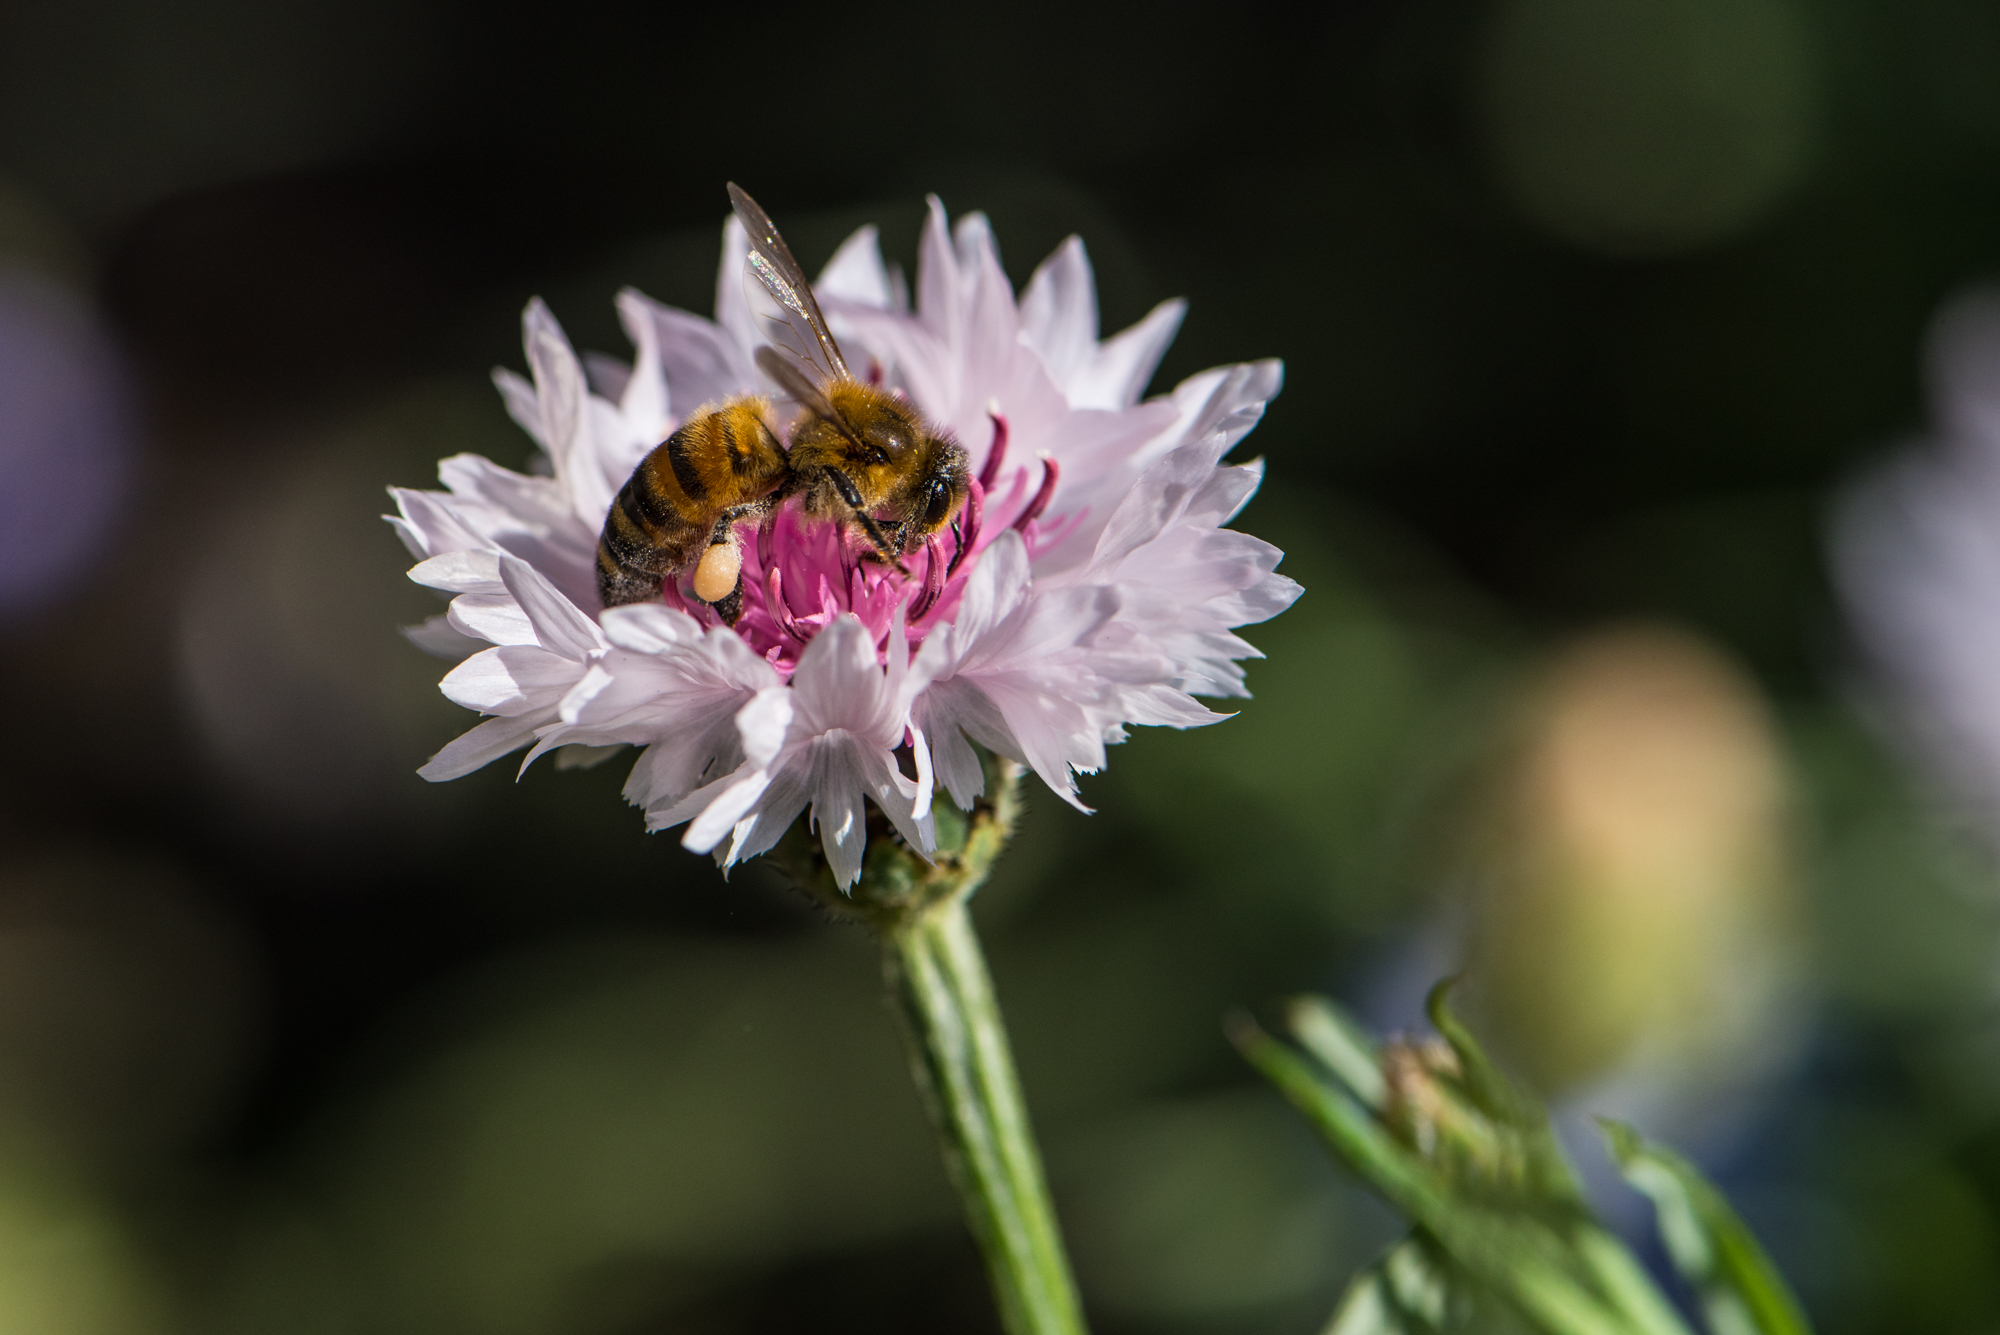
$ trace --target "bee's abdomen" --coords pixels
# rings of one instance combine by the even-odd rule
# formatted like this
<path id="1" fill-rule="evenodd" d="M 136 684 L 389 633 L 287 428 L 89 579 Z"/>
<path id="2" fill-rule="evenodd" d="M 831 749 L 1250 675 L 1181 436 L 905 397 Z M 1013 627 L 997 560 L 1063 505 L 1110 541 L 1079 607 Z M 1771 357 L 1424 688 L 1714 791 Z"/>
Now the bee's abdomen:
<path id="1" fill-rule="evenodd" d="M 663 578 L 688 568 L 708 544 L 726 511 L 770 493 L 788 474 L 787 456 L 764 422 L 765 401 L 747 396 L 694 416 L 645 457 L 613 502 L 597 549 L 597 580 L 605 607 L 652 600 L 660 595 Z"/>
<path id="2" fill-rule="evenodd" d="M 706 542 L 717 507 L 689 457 L 692 439 L 708 427 L 707 416 L 690 421 L 647 455 L 616 497 L 608 513 L 597 551 L 597 582 L 604 606 L 611 607 L 658 598 L 664 577 L 685 567 Z"/>

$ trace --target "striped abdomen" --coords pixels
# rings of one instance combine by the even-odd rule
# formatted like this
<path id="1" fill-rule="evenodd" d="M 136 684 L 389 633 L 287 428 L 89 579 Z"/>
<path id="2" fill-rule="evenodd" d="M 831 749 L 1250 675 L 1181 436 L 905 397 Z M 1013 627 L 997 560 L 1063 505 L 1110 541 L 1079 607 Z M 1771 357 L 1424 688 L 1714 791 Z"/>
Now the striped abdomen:
<path id="1" fill-rule="evenodd" d="M 691 568 L 711 541 L 725 538 L 729 525 L 762 509 L 759 503 L 788 475 L 784 451 L 764 423 L 764 401 L 744 398 L 692 418 L 645 457 L 612 503 L 597 549 L 597 583 L 606 608 L 660 597 L 662 580 Z"/>

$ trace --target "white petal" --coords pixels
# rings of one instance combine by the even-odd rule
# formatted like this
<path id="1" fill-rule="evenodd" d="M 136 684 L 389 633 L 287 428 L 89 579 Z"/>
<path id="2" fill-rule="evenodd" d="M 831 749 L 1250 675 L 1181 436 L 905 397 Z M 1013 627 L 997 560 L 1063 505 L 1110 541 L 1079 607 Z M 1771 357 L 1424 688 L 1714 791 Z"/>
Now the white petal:
<path id="1" fill-rule="evenodd" d="M 1021 347 L 1018 315 L 1012 291 L 986 218 L 976 213 L 961 219 L 957 235 L 960 275 L 965 290 L 964 327 L 956 346 L 963 369 L 961 390 L 986 378 L 1011 390 L 1016 377 L 1025 371 L 1041 381 L 1045 392 L 1060 393 L 1037 359 Z M 1001 399 L 1005 402 L 1014 396 L 1010 393 Z"/>
<path id="2" fill-rule="evenodd" d="M 1282 389 L 1283 364 L 1273 358 L 1262 361 L 1222 368 L 1216 373 L 1213 388 L 1202 397 L 1191 418 L 1184 438 L 1191 441 L 1212 437 L 1218 459 L 1260 421 L 1265 405 Z M 1206 379 L 1196 376 L 1184 384 L 1192 386 Z M 1176 400 L 1182 398 L 1181 386 L 1175 390 Z"/>
<path id="3" fill-rule="evenodd" d="M 911 727 L 910 732 L 912 753 L 917 773 L 915 784 L 917 791 L 912 807 L 912 819 L 918 821 L 928 821 L 935 790 L 935 779 L 932 758 L 926 735 L 920 727 Z"/>
<path id="4" fill-rule="evenodd" d="M 491 374 L 494 385 L 501 395 L 508 415 L 547 451 L 549 445 L 540 403 L 533 385 L 511 370 L 495 367 Z"/>
<path id="5" fill-rule="evenodd" d="M 523 313 L 523 340 L 538 403 L 541 425 L 540 439 L 546 442 L 560 478 L 570 467 L 570 455 L 583 430 L 587 391 L 580 365 L 558 322 L 545 304 L 538 298 L 530 301 Z"/>
<path id="6" fill-rule="evenodd" d="M 890 280 L 880 252 L 878 229 L 867 224 L 851 234 L 836 251 L 823 270 L 814 286 L 815 295 L 822 300 L 831 297 L 886 309 L 893 305 Z"/>
<path id="7" fill-rule="evenodd" d="M 622 606 L 605 610 L 600 623 L 604 636 L 611 644 L 641 653 L 659 653 L 700 640 L 703 634 L 702 626 L 687 614 L 655 602 Z"/>
<path id="8" fill-rule="evenodd" d="M 745 754 L 750 764 L 761 767 L 772 763 L 784 746 L 794 719 L 793 692 L 787 687 L 772 687 L 758 692 L 736 715 L 736 724 Z"/>
<path id="9" fill-rule="evenodd" d="M 628 288 L 620 297 L 621 315 L 629 306 L 634 320 L 642 316 L 653 329 L 657 353 L 667 385 L 667 403 L 672 413 L 683 421 L 703 406 L 754 390 L 758 381 L 749 356 L 754 343 L 746 346 L 737 339 L 740 332 L 689 312 L 657 303 Z M 737 254 L 734 271 L 741 276 L 741 254 Z M 748 332 L 754 338 L 754 325 Z"/>
<path id="10" fill-rule="evenodd" d="M 1081 586 L 1027 599 L 991 637 L 968 650 L 962 671 L 974 671 L 1001 663 L 1036 666 L 1077 645 L 1092 645 L 1098 633 L 1130 604 L 1133 592 L 1116 586 Z"/>
<path id="11" fill-rule="evenodd" d="M 518 716 L 536 708 L 545 713 L 583 675 L 579 663 L 535 646 L 493 647 L 471 656 L 444 677 L 439 689 L 456 704 L 488 714 Z"/>
<path id="12" fill-rule="evenodd" d="M 987 635 L 997 623 L 1012 613 L 1026 595 L 1031 580 L 1025 543 L 1017 532 L 1010 530 L 1000 535 L 983 553 L 967 581 L 955 622 L 958 640 L 968 645 Z"/>
<path id="13" fill-rule="evenodd" d="M 601 664 L 592 664 L 579 675 L 577 663 L 558 657 L 557 661 L 568 664 L 568 674 L 563 683 L 567 690 L 558 704 L 558 716 L 565 724 L 576 725 L 584 718 L 584 711 L 603 696 L 615 683 L 615 678 Z"/>
<path id="14" fill-rule="evenodd" d="M 808 643 L 790 683 L 802 726 L 815 733 L 841 727 L 876 737 L 885 729 L 885 677 L 876 660 L 873 638 L 858 618 L 843 613 Z"/>
<path id="15" fill-rule="evenodd" d="M 845 890 L 858 878 L 866 845 L 865 798 L 873 798 L 913 849 L 926 857 L 935 846 L 934 827 L 927 811 L 917 814 L 915 786 L 897 770 L 892 754 L 850 734 L 837 733 L 813 739 L 805 767 L 809 780 L 812 816 L 821 836 L 822 847 L 838 884 Z"/>
<path id="16" fill-rule="evenodd" d="M 535 722 L 528 718 L 494 718 L 480 724 L 449 743 L 418 771 L 420 776 L 432 782 L 441 782 L 462 777 L 528 744 L 533 739 Z"/>
<path id="17" fill-rule="evenodd" d="M 561 746 L 556 752 L 555 767 L 558 771 L 592 769 L 611 759 L 626 748 L 624 744 L 586 745 L 572 743 Z"/>
<path id="18" fill-rule="evenodd" d="M 769 785 L 769 773 L 763 770 L 748 768 L 690 796 L 688 806 L 700 805 L 700 811 L 683 837 L 683 845 L 693 851 L 706 853 L 731 832 L 733 827 L 757 802 Z M 671 810 L 662 816 L 656 828 L 666 828 L 689 817 Z"/>
<path id="19" fill-rule="evenodd" d="M 550 651 L 579 660 L 600 647 L 602 642 L 595 624 L 581 612 L 538 571 L 523 561 L 511 556 L 500 558 L 501 578 L 528 617 L 539 642 Z"/>
<path id="20" fill-rule="evenodd" d="M 934 195 L 927 197 L 928 213 L 920 241 L 917 312 L 923 323 L 936 333 L 948 338 L 954 337 L 961 326 L 962 299 L 957 259 L 951 240 L 946 215 L 941 201 Z"/>
<path id="21" fill-rule="evenodd" d="M 1131 553 L 1160 535 L 1168 525 L 1180 517 L 1192 498 L 1202 490 L 1214 468 L 1210 440 L 1199 440 L 1182 446 L 1148 469 L 1115 510 L 1099 539 L 1093 559 L 1093 570 L 1107 576 Z"/>
<path id="22" fill-rule="evenodd" d="M 969 810 L 984 791 L 984 771 L 967 734 L 1002 739 L 998 752 L 1018 758 L 1019 746 L 1007 732 L 997 709 L 971 681 L 953 679 L 927 688 L 918 700 L 911 714 L 923 722 L 933 759 L 936 781 L 944 786 L 960 809 Z"/>
<path id="23" fill-rule="evenodd" d="M 606 354 L 586 351 L 581 357 L 587 388 L 594 398 L 616 401 L 622 397 L 632 380 L 632 367 Z M 565 768 L 559 761 L 558 768 Z"/>
<path id="24" fill-rule="evenodd" d="M 447 615 L 440 614 L 427 618 L 424 622 L 401 628 L 405 638 L 426 653 L 439 658 L 457 661 L 480 649 L 485 642 L 464 635 L 451 626 Z"/>
<path id="25" fill-rule="evenodd" d="M 1219 467 L 1189 504 L 1187 511 L 1188 523 L 1226 524 L 1236 516 L 1260 486 L 1265 470 L 1263 460 L 1257 459 L 1242 465 Z"/>
<path id="26" fill-rule="evenodd" d="M 1068 389 L 1071 403 L 1077 407 L 1124 409 L 1137 403 L 1186 315 L 1185 300 L 1173 299 L 1162 302 L 1137 323 L 1095 348 L 1086 371 L 1073 379 Z"/>
<path id="27" fill-rule="evenodd" d="M 1072 770 L 1093 774 L 1103 766 L 1102 742 L 1085 714 L 1072 703 L 1052 695 L 1039 683 L 1020 684 L 1004 678 L 982 681 L 981 688 L 1007 723 L 1007 738 L 1020 748 L 1014 758 L 1030 766 L 1053 792 L 1080 811 L 1089 811 L 1077 794 Z M 998 739 L 974 736 L 990 746 Z"/>
<path id="28" fill-rule="evenodd" d="M 741 770 L 745 759 L 735 719 L 742 697 L 718 694 L 705 700 L 682 700 L 674 713 L 673 723 L 646 748 L 628 779 L 624 792 L 627 799 L 647 811 L 650 828 L 659 829 L 688 817 L 684 814 L 670 820 L 666 817 L 706 783 Z M 700 810 L 704 803 L 695 803 L 686 814 Z"/>
<path id="29" fill-rule="evenodd" d="M 1203 605 L 1203 609 L 1224 625 L 1233 627 L 1261 623 L 1288 609 L 1303 592 L 1302 587 L 1289 578 L 1274 573 L 1266 576 L 1250 587 L 1232 594 L 1223 595 Z"/>
<path id="30" fill-rule="evenodd" d="M 438 478 L 458 500 L 482 502 L 516 523 L 541 524 L 561 523 L 575 517 L 566 494 L 553 479 L 510 471 L 477 454 L 458 454 L 439 461 Z"/>
<path id="31" fill-rule="evenodd" d="M 850 762 L 849 748 L 823 739 L 815 743 L 814 785 L 811 797 L 812 817 L 821 838 L 822 848 L 837 885 L 846 890 L 858 879 L 866 843 L 866 820 L 860 776 Z"/>
<path id="32" fill-rule="evenodd" d="M 460 633 L 498 645 L 539 645 L 540 641 L 529 618 L 511 594 L 503 593 L 498 595 L 464 594 L 454 599 L 447 614 L 448 623 Z"/>
<path id="33" fill-rule="evenodd" d="M 1071 382 L 1088 367 L 1096 351 L 1099 317 L 1093 275 L 1081 237 L 1073 236 L 1066 239 L 1034 272 L 1020 302 L 1021 337 L 1036 351 L 1058 385 L 1078 407 Z"/>
<path id="34" fill-rule="evenodd" d="M 737 822 L 730 832 L 730 844 L 722 858 L 725 867 L 767 851 L 778 841 L 805 810 L 811 798 L 806 765 L 792 764 L 773 771 L 767 786 L 758 797 L 753 811 Z"/>
<path id="35" fill-rule="evenodd" d="M 1129 721 L 1145 725 L 1183 728 L 1208 725 L 1231 716 L 1209 710 L 1182 692 L 1165 685 L 1135 689 L 1128 693 L 1122 702 L 1120 712 Z"/>
<path id="36" fill-rule="evenodd" d="M 669 384 L 662 365 L 659 328 L 652 318 L 651 303 L 634 289 L 626 288 L 617 293 L 616 306 L 621 324 L 635 348 L 635 356 L 628 376 L 619 392 L 606 392 L 604 397 L 618 399 L 620 415 L 640 434 L 660 435 L 670 413 Z"/>
<path id="37" fill-rule="evenodd" d="M 764 340 L 751 306 L 750 284 L 754 282 L 747 264 L 749 250 L 747 234 L 733 212 L 724 222 L 721 261 L 718 268 L 716 306 L 716 323 L 738 350 L 746 364 Z"/>
<path id="38" fill-rule="evenodd" d="M 505 587 L 500 575 L 499 554 L 491 551 L 463 550 L 444 553 L 419 563 L 407 573 L 414 582 L 430 587 L 451 592 L 497 594 L 503 592 Z"/>
<path id="39" fill-rule="evenodd" d="M 402 523 L 398 526 L 414 555 L 427 556 L 450 551 L 490 547 L 484 536 L 463 521 L 449 496 L 440 493 L 391 488 L 390 493 L 396 502 Z"/>
<path id="40" fill-rule="evenodd" d="M 413 525 L 399 515 L 383 515 L 382 518 L 389 523 L 413 559 L 420 561 L 427 558 L 430 554 L 423 537 Z"/>

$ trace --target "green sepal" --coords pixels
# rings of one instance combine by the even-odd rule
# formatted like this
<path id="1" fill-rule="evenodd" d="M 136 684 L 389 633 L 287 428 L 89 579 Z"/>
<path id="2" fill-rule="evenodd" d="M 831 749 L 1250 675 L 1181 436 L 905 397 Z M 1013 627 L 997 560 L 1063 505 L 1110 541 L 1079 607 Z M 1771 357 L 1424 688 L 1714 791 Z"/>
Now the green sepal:
<path id="1" fill-rule="evenodd" d="M 1449 994 L 1459 981 L 1456 975 L 1437 982 L 1426 996 L 1425 1011 L 1432 1025 L 1457 1055 L 1461 1065 L 1463 1086 L 1477 1108 L 1498 1123 L 1524 1130 L 1537 1129 L 1546 1122 L 1539 1109 L 1515 1090 L 1448 1005 Z"/>
<path id="2" fill-rule="evenodd" d="M 1427 996 L 1426 1011 L 1431 1023 L 1458 1059 L 1461 1073 L 1458 1084 L 1471 1104 L 1502 1133 L 1512 1181 L 1494 1183 L 1533 1207 L 1583 1214 L 1581 1188 L 1541 1106 L 1517 1089 L 1490 1059 L 1448 1005 L 1448 995 L 1458 981 L 1454 976 L 1438 983 Z"/>

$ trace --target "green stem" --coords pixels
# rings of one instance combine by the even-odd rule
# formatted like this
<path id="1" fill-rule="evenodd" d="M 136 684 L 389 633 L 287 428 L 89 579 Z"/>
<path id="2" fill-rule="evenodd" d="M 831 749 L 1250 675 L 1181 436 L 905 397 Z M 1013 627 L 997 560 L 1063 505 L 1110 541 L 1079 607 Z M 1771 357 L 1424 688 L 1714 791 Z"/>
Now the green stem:
<path id="1" fill-rule="evenodd" d="M 836 886 L 814 835 L 802 817 L 773 852 L 779 864 L 808 895 L 842 916 L 860 918 L 883 944 L 886 979 L 902 1020 L 911 1070 L 939 1136 L 949 1172 L 984 1256 L 1004 1328 L 1011 1335 L 1083 1335 L 1086 1329 L 1015 1070 L 1006 1031 L 967 906 L 1004 847 L 1019 813 L 1019 766 L 987 758 L 986 796 L 967 817 L 946 804 L 937 811 L 937 850 L 929 861 L 915 855 L 883 828 L 873 827 L 861 877 L 849 894 Z"/>
<path id="2" fill-rule="evenodd" d="M 1012 1335 L 1081 1335 L 1085 1328 L 990 978 L 964 900 L 955 898 L 888 934 L 885 944 L 885 972 L 903 1018 L 912 1071 L 939 1133 L 948 1165 L 985 1258 L 1005 1329 Z"/>

